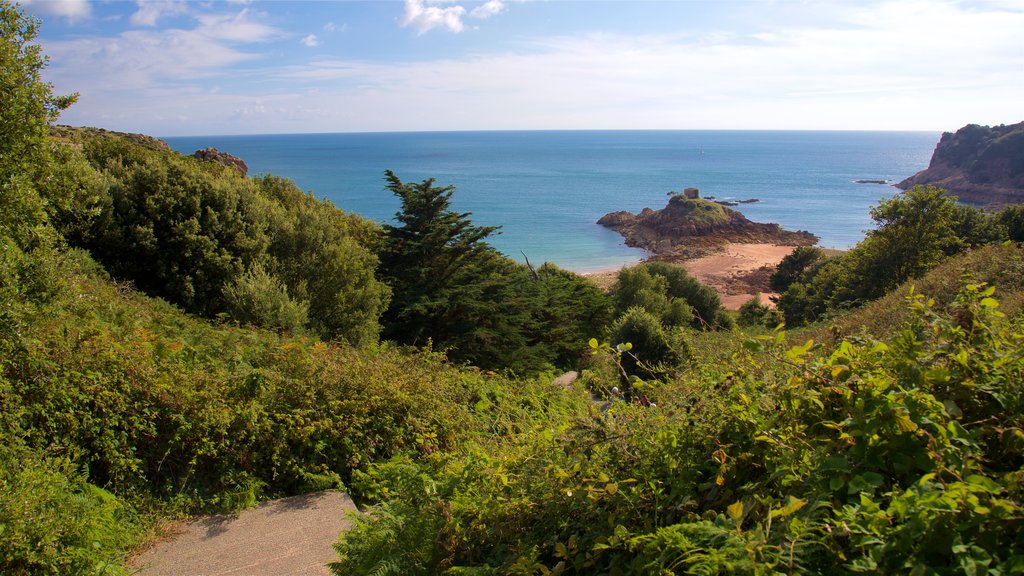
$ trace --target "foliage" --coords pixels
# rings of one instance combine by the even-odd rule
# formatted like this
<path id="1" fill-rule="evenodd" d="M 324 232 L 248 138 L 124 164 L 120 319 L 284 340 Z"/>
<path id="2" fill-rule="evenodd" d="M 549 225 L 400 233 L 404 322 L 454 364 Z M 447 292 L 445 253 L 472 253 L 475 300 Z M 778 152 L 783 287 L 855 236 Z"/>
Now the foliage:
<path id="1" fill-rule="evenodd" d="M 316 341 L 228 327 L 217 328 L 186 317 L 174 309 L 81 274 L 72 259 L 61 266 L 69 271 L 67 290 L 12 342 L 1 375 L 9 381 L 4 400 L 5 409 L 20 414 L 14 434 L 32 447 L 52 446 L 74 453 L 88 470 L 89 481 L 121 495 L 143 495 L 180 501 L 183 506 L 230 508 L 262 494 L 293 494 L 317 477 L 327 475 L 343 481 L 362 464 L 418 445 L 416 439 L 432 433 L 436 443 L 453 442 L 464 419 L 473 380 L 431 356 L 408 356 L 392 348 L 357 350 Z"/>
<path id="2" fill-rule="evenodd" d="M 1007 238 L 1012 241 L 1017 242 L 1024 242 L 1024 205 L 1019 205 L 1007 206 L 995 215 L 999 223 L 1007 229 Z"/>
<path id="3" fill-rule="evenodd" d="M 483 241 L 497 228 L 473 226 L 468 215 L 450 210 L 453 186 L 435 187 L 433 179 L 407 185 L 388 171 L 388 188 L 402 199 L 402 211 L 395 215 L 400 225 L 386 225 L 381 250 L 382 273 L 395 292 L 385 319 L 384 337 L 401 343 L 433 346 L 446 351 L 450 359 L 492 369 L 505 368 L 521 373 L 536 372 L 552 366 L 566 368 L 575 364 L 588 337 L 604 327 L 610 318 L 610 302 L 598 289 L 576 275 L 548 264 L 535 269 L 512 262 Z"/>
<path id="4" fill-rule="evenodd" d="M 775 308 L 770 307 L 762 303 L 759 296 L 755 296 L 746 302 L 739 308 L 737 322 L 742 326 L 761 326 L 769 328 L 773 328 L 784 322 L 781 313 Z"/>
<path id="5" fill-rule="evenodd" d="M 946 250 L 946 254 L 956 254 L 964 248 L 976 248 L 982 246 L 1001 242 L 1008 239 L 1008 228 L 1001 222 L 998 214 L 990 214 L 977 207 L 958 203 L 953 206 L 952 233 L 960 241 L 950 245 Z"/>
<path id="6" fill-rule="evenodd" d="M 0 445 L 0 531 L 3 537 L 3 545 L 0 549 L 0 572 L 12 576 L 26 576 L 34 574 L 123 574 L 120 564 L 133 538 L 123 504 L 111 494 L 86 482 L 68 459 L 45 455 L 38 451 L 5 443 Z"/>
<path id="7" fill-rule="evenodd" d="M 627 374 L 646 379 L 658 379 L 663 378 L 679 367 L 688 356 L 685 349 L 685 343 L 678 331 L 669 333 L 654 315 L 639 307 L 633 307 L 623 314 L 610 326 L 611 344 L 631 344 L 630 352 L 621 359 L 622 366 Z"/>
<path id="8" fill-rule="evenodd" d="M 22 248 L 28 248 L 41 232 L 38 227 L 44 220 L 44 206 L 35 190 L 34 181 L 45 172 L 47 165 L 47 134 L 49 123 L 55 119 L 62 110 L 74 102 L 76 95 L 59 97 L 52 94 L 52 86 L 42 81 L 42 72 L 47 62 L 39 45 L 33 43 L 38 33 L 38 22 L 24 15 L 18 6 L 5 0 L 0 2 L 0 236 L 10 237 Z"/>
<path id="9" fill-rule="evenodd" d="M 304 302 L 296 302 L 290 298 L 286 286 L 279 280 L 266 272 L 262 266 L 257 263 L 223 289 L 227 313 L 240 323 L 271 328 L 280 328 L 298 334 L 308 322 L 308 304 Z"/>
<path id="10" fill-rule="evenodd" d="M 621 270 L 611 292 L 616 304 L 616 312 L 621 315 L 633 307 L 640 307 L 652 314 L 665 326 L 692 326 L 698 328 L 716 327 L 722 305 L 717 293 L 687 274 L 684 268 L 661 262 L 647 262 L 639 265 Z"/>
<path id="11" fill-rule="evenodd" d="M 780 293 L 784 292 L 795 283 L 804 281 L 825 258 L 824 251 L 818 247 L 808 246 L 798 246 L 789 254 L 782 259 L 769 279 L 769 285 L 772 290 Z"/>
<path id="12" fill-rule="evenodd" d="M 933 297 L 935 310 L 949 313 L 960 285 L 965 282 L 982 283 L 998 288 L 1001 304 L 1000 309 L 1010 315 L 1018 314 L 1024 307 L 1024 248 L 1010 244 L 998 244 L 981 247 L 950 258 L 920 278 L 910 280 L 883 297 L 860 308 L 833 320 L 826 330 L 818 330 L 814 337 L 821 340 L 836 339 L 866 332 L 879 337 L 891 337 L 911 318 L 912 312 L 905 305 L 905 300 L 912 292 L 923 293 Z"/>
<path id="13" fill-rule="evenodd" d="M 374 278 L 377 260 L 371 250 L 378 234 L 375 226 L 298 190 L 291 182 L 270 176 L 246 179 L 230 168 L 155 149 L 114 134 L 94 138 L 85 132 L 75 135 L 90 165 L 84 165 L 70 145 L 61 152 L 67 163 L 54 174 L 65 193 L 63 203 L 54 203 L 55 222 L 68 242 L 89 249 L 115 277 L 129 280 L 147 293 L 162 297 L 198 314 L 213 316 L 224 312 L 240 314 L 235 319 L 242 322 L 264 322 L 267 327 L 307 328 L 325 338 L 341 338 L 356 344 L 374 343 L 380 330 L 378 319 L 388 300 L 388 289 Z M 289 320 L 284 321 L 278 312 L 253 312 L 253 302 L 280 300 L 285 296 L 292 302 Z M 253 270 L 261 270 L 273 280 L 264 281 L 265 294 L 254 293 Z M 242 285 L 251 292 L 239 301 Z M 297 312 L 307 307 L 306 322 Z"/>
<path id="14" fill-rule="evenodd" d="M 939 264 L 944 258 L 968 248 L 1004 240 L 1007 236 L 1007 229 L 996 217 L 987 215 L 974 208 L 959 206 L 939 188 L 917 186 L 881 203 L 870 212 L 877 225 L 857 246 L 840 256 L 804 269 L 777 302 L 790 327 L 835 315 L 880 297 L 909 279 L 919 277 Z M 790 260 L 784 271 L 777 272 L 781 287 L 785 282 L 782 276 L 789 276 Z"/>
<path id="15" fill-rule="evenodd" d="M 783 332 L 747 341 L 728 364 L 709 362 L 652 391 L 656 409 L 615 402 L 604 412 L 569 404 L 554 418 L 522 427 L 519 433 L 484 436 L 457 452 L 411 466 L 408 462 L 371 467 L 367 480 L 382 503 L 382 515 L 369 515 L 341 539 L 335 573 L 368 572 L 373 568 L 409 574 L 722 573 L 753 574 L 784 573 L 1017 573 L 1022 561 L 1020 469 L 1024 464 L 1024 399 L 1019 384 L 1024 373 L 1024 338 L 1019 325 L 1000 317 L 991 289 L 968 284 L 958 296 L 950 314 L 937 313 L 923 297 L 910 298 L 911 321 L 888 343 L 868 338 L 844 341 L 828 352 L 811 342 L 787 348 Z"/>

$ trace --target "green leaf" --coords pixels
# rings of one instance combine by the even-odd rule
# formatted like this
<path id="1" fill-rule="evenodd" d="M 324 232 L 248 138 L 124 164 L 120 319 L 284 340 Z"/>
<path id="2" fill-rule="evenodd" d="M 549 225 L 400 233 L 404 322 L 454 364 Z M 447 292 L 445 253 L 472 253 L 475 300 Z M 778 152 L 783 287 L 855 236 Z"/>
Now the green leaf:
<path id="1" fill-rule="evenodd" d="M 964 479 L 965 483 L 973 487 L 977 487 L 991 493 L 998 493 L 1002 491 L 1002 487 L 996 482 L 990 478 L 979 474 L 970 474 Z"/>

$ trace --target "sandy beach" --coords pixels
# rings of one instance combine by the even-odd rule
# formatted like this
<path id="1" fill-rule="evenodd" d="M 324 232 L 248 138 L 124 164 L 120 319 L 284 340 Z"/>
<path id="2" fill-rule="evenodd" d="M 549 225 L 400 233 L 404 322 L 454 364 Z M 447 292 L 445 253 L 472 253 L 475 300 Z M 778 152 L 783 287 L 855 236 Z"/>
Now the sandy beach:
<path id="1" fill-rule="evenodd" d="M 793 251 L 796 247 L 773 244 L 729 243 L 724 245 L 723 250 L 704 257 L 677 262 L 696 278 L 717 291 L 726 309 L 735 310 L 755 296 L 759 296 L 766 305 L 774 294 L 767 292 L 767 280 L 776 265 L 787 255 Z M 606 289 L 613 284 L 619 268 L 615 268 L 584 274 L 601 287 Z"/>

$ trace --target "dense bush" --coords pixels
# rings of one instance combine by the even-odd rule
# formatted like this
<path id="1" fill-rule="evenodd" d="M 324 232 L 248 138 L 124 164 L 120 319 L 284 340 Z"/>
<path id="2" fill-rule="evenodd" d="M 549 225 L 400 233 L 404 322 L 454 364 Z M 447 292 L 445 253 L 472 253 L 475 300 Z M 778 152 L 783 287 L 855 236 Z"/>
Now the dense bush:
<path id="1" fill-rule="evenodd" d="M 656 317 L 664 326 L 691 326 L 697 328 L 715 328 L 722 307 L 720 299 L 716 292 L 687 274 L 686 270 L 678 266 L 662 262 L 646 262 L 639 265 L 621 270 L 611 292 L 619 315 L 634 307 L 640 307 Z"/>
<path id="2" fill-rule="evenodd" d="M 742 326 L 761 326 L 769 328 L 774 328 L 783 322 L 783 318 L 780 312 L 775 308 L 770 307 L 762 303 L 759 296 L 755 296 L 739 307 L 738 311 L 737 322 Z"/>
<path id="3" fill-rule="evenodd" d="M 5 443 L 0 446 L 0 534 L 3 544 L 0 548 L 0 573 L 11 576 L 28 576 L 38 574 L 97 574 L 116 575 L 125 573 L 119 568 L 124 554 L 135 539 L 124 504 L 111 494 L 85 481 L 75 464 L 66 457 L 47 456 L 40 451 Z"/>
<path id="4" fill-rule="evenodd" d="M 657 409 L 615 402 L 606 413 L 568 405 L 557 419 L 536 422 L 518 434 L 486 437 L 460 453 L 415 465 L 405 461 L 373 466 L 359 480 L 382 501 L 381 508 L 342 536 L 335 572 L 399 574 L 684 573 L 1011 573 L 1019 570 L 1023 549 L 1020 470 L 1024 462 L 1024 397 L 1020 390 L 1024 339 L 1019 326 L 999 318 L 991 290 L 969 284 L 959 296 L 951 315 L 936 314 L 922 298 L 911 299 L 912 321 L 889 343 L 866 338 L 843 342 L 829 353 L 809 343 L 786 349 L 782 333 L 751 341 L 727 364 L 709 363 L 654 391 Z"/>
<path id="5" fill-rule="evenodd" d="M 825 259 L 824 251 L 819 248 L 811 246 L 798 246 L 789 254 L 782 259 L 769 279 L 769 285 L 772 290 L 780 293 L 785 292 L 793 283 L 802 282 L 813 273 L 815 269 Z"/>
<path id="6" fill-rule="evenodd" d="M 804 264 L 812 253 L 795 254 L 786 260 L 773 277 L 779 288 L 787 287 L 777 303 L 790 327 L 837 315 L 882 296 L 909 279 L 917 278 L 937 265 L 947 257 L 967 249 L 1008 240 L 1014 212 L 1004 212 L 1005 216 L 987 214 L 976 208 L 959 205 L 939 188 L 917 186 L 879 204 L 870 213 L 878 228 L 845 254 L 822 262 L 819 256 Z"/>
<path id="7" fill-rule="evenodd" d="M 187 317 L 174 309 L 77 272 L 74 260 L 61 266 L 70 271 L 65 290 L 10 342 L 0 376 L 6 379 L 4 410 L 19 414 L 13 434 L 32 447 L 58 447 L 77 456 L 92 482 L 120 494 L 184 499 L 183 506 L 233 507 L 261 494 L 290 494 L 318 484 L 315 478 L 347 479 L 351 470 L 368 462 L 416 446 L 416 439 L 430 433 L 447 446 L 463 426 L 474 380 L 430 356 L 410 356 L 390 348 L 361 350 L 258 331 L 214 327 Z"/>
<path id="8" fill-rule="evenodd" d="M 633 307 L 622 314 L 610 327 L 610 340 L 613 345 L 630 345 L 628 352 L 622 357 L 621 364 L 626 374 L 644 379 L 661 379 L 673 373 L 688 357 L 684 341 L 677 328 L 666 329 L 657 318 L 643 308 Z"/>
<path id="9" fill-rule="evenodd" d="M 325 338 L 341 338 L 355 344 L 374 343 L 380 330 L 378 319 L 389 298 L 389 289 L 374 278 L 378 259 L 372 252 L 380 232 L 376 225 L 344 212 L 297 189 L 293 183 L 276 177 L 244 178 L 231 168 L 160 150 L 120 135 L 63 130 L 62 139 L 68 144 L 55 148 L 64 162 L 47 184 L 63 194 L 54 193 L 50 203 L 53 222 L 71 244 L 89 249 L 116 278 L 130 281 L 147 293 L 165 298 L 190 311 L 211 317 L 221 313 L 236 314 L 236 320 L 274 328 L 305 328 Z M 288 309 L 286 321 L 280 313 L 254 310 L 276 300 Z M 72 146 L 84 149 L 83 158 Z M 303 320 L 301 309 L 309 311 Z"/>

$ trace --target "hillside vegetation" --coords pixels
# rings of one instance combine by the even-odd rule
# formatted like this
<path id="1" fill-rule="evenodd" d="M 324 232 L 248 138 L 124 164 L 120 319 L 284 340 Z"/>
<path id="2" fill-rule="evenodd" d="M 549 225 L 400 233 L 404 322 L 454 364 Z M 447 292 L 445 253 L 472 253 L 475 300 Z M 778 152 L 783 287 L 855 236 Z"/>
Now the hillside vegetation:
<path id="1" fill-rule="evenodd" d="M 518 265 L 485 243 L 494 231 L 449 208 L 453 188 L 386 175 L 388 191 L 403 200 L 394 222 L 382 226 L 347 213 L 275 176 L 243 177 L 233 168 L 177 155 L 149 137 L 51 127 L 74 97 L 55 97 L 39 76 L 45 61 L 34 41 L 36 24 L 5 0 L 0 4 L 0 574 L 125 574 L 124 559 L 166 517 L 243 508 L 267 498 L 342 487 L 370 510 L 337 544 L 336 574 L 1014 574 L 1024 572 L 1024 510 L 1024 323 L 1020 311 L 1022 254 L 1013 211 L 992 215 L 962 209 L 938 191 L 919 188 L 875 208 L 879 228 L 848 254 L 830 259 L 809 249 L 785 263 L 775 281 L 789 284 L 780 304 L 790 329 L 775 329 L 772 314 L 754 309 L 742 334 L 713 291 L 670 264 L 649 263 L 622 271 L 609 293 L 558 267 Z M 552 384 L 554 375 L 571 367 L 581 374 L 571 387 Z"/>

